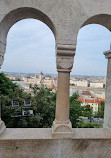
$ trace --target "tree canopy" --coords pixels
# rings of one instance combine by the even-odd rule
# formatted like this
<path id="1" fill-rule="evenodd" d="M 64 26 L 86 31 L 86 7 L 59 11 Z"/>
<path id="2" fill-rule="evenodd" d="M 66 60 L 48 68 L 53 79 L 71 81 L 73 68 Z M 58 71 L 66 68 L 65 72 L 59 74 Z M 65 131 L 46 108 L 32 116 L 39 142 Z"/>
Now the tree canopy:
<path id="1" fill-rule="evenodd" d="M 21 107 L 22 106 L 24 105 L 24 101 L 25 99 L 29 99 L 31 100 L 32 108 L 34 111 L 34 116 L 27 117 L 23 117 L 22 120 L 23 124 L 22 127 L 40 127 L 38 128 L 47 127 L 51 127 L 53 121 L 55 116 L 55 108 L 56 98 L 56 94 L 52 92 L 52 90 L 46 87 L 42 86 L 43 87 L 39 87 L 36 85 L 29 87 L 32 89 L 32 93 L 34 93 L 34 96 L 31 96 L 31 94 L 28 94 L 24 92 L 22 88 L 20 88 L 17 84 L 13 83 L 9 78 L 8 79 L 4 73 L 0 73 L 0 98 L 2 109 L 2 119 L 5 123 L 7 127 L 21 127 L 20 122 L 21 121 L 20 118 L 13 118 L 12 116 L 16 115 L 16 114 L 20 113 L 20 110 L 18 109 L 12 109 L 11 106 L 11 101 L 14 100 L 18 100 Z"/>
<path id="2" fill-rule="evenodd" d="M 0 99 L 2 111 L 2 120 L 5 122 L 6 126 L 11 128 L 18 127 L 38 128 L 48 128 L 52 126 L 52 123 L 55 118 L 56 97 L 56 93 L 53 93 L 51 89 L 44 86 L 39 87 L 38 85 L 33 85 L 35 86 L 29 85 L 29 86 L 31 90 L 31 93 L 27 94 L 23 89 L 16 84 L 14 83 L 8 78 L 6 76 L 4 73 L 0 73 Z M 94 124 L 90 123 L 86 123 L 82 121 L 78 121 L 80 116 L 85 116 L 89 118 L 93 115 L 91 107 L 89 110 L 89 106 L 81 106 L 81 102 L 77 101 L 79 97 L 79 93 L 74 93 L 70 98 L 70 119 L 72 123 L 72 127 L 74 128 L 78 127 L 83 128 L 92 127 L 99 127 L 99 124 L 98 126 Z M 25 117 L 14 117 L 12 116 L 20 115 L 21 109 L 12 109 L 11 104 L 12 100 L 17 100 L 19 101 L 19 105 L 23 107 L 24 105 L 24 100 L 25 100 L 27 99 L 31 100 L 31 109 L 33 109 L 34 115 L 28 116 L 30 117 L 23 116 Z M 104 113 L 104 103 L 102 103 L 102 105 L 98 112 L 95 116 L 104 118 L 103 117 Z"/>

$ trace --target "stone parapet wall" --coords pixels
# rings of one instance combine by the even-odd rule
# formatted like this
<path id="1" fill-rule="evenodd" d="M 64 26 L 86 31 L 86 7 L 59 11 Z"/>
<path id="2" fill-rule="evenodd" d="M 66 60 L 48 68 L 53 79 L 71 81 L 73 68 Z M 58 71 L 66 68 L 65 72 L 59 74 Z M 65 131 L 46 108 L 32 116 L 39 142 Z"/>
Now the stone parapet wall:
<path id="1" fill-rule="evenodd" d="M 95 158 L 111 158 L 111 139 L 75 139 L 69 140 L 71 139 L 64 140 L 60 139 L 56 140 L 52 139 L 18 139 L 20 140 L 15 139 L 11 140 L 12 139 L 8 140 L 5 139 L 0 141 L 0 158 L 90 158 L 88 157 Z"/>
<path id="2" fill-rule="evenodd" d="M 111 158 L 111 130 L 109 129 L 73 129 L 74 135 L 72 139 L 56 139 L 52 138 L 51 133 L 51 129 L 6 129 L 6 131 L 0 138 L 0 158 L 90 158 L 88 157 L 95 158 Z"/>

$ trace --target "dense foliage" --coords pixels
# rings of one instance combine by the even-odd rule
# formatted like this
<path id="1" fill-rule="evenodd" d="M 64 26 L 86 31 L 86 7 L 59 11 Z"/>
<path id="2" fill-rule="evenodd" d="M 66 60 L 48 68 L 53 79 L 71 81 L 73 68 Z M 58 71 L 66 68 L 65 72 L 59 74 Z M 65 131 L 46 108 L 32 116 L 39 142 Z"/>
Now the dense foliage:
<path id="1" fill-rule="evenodd" d="M 56 98 L 56 94 L 52 92 L 52 90 L 46 87 L 39 87 L 36 85 L 32 87 L 32 93 L 35 95 L 28 94 L 22 91 L 24 90 L 21 88 L 16 84 L 15 84 L 2 73 L 0 73 L 0 98 L 2 110 L 2 119 L 5 123 L 7 127 L 40 127 L 38 128 L 45 127 L 51 127 L 53 121 L 55 116 L 55 108 Z M 24 101 L 25 99 L 29 99 L 31 100 L 32 108 L 34 111 L 34 116 L 26 117 L 21 117 L 23 118 L 18 117 L 16 118 L 12 116 L 19 115 L 20 115 L 20 109 L 13 109 L 11 108 L 11 104 L 12 100 L 18 100 L 21 107 L 22 106 L 24 105 Z"/>
<path id="2" fill-rule="evenodd" d="M 103 128 L 103 125 L 102 124 L 98 124 L 89 122 L 85 122 L 81 120 L 82 121 L 78 122 L 78 128 Z"/>
<path id="3" fill-rule="evenodd" d="M 2 111 L 2 119 L 5 123 L 7 128 L 8 127 L 18 127 L 39 128 L 43 128 L 43 127 L 47 128 L 52 126 L 52 123 L 55 117 L 56 97 L 56 93 L 53 93 L 51 89 L 44 86 L 38 87 L 38 85 L 33 85 L 35 86 L 30 85 L 30 89 L 32 90 L 30 94 L 25 93 L 22 88 L 20 88 L 17 84 L 13 83 L 10 79 L 6 77 L 4 73 L 0 73 L 0 99 Z M 101 127 L 101 125 L 90 123 L 92 122 L 87 123 L 82 121 L 83 120 L 80 121 L 79 117 L 82 116 L 88 117 L 90 119 L 92 116 L 92 109 L 88 106 L 81 107 L 81 102 L 77 101 L 78 97 L 79 99 L 79 95 L 78 93 L 74 93 L 70 98 L 70 119 L 72 123 L 73 128 L 97 128 Z M 11 101 L 14 100 L 18 100 L 20 105 L 20 107 L 24 105 L 24 100 L 25 100 L 30 98 L 31 102 L 31 109 L 33 109 L 34 113 L 34 115 L 30 116 L 18 117 L 14 117 L 12 116 L 19 115 L 20 115 L 20 109 L 12 109 L 11 105 Z M 98 112 L 95 116 L 99 117 L 103 117 L 104 109 L 104 103 L 102 103 L 102 105 Z"/>
<path id="4" fill-rule="evenodd" d="M 74 93 L 70 98 L 70 119 L 72 123 L 73 128 L 77 127 L 78 126 L 78 122 L 79 116 L 83 115 L 82 114 L 82 110 L 81 103 L 78 101 L 76 100 L 79 98 L 79 94 L 78 93 Z"/>
<path id="5" fill-rule="evenodd" d="M 99 108 L 97 113 L 95 113 L 94 117 L 97 118 L 104 118 L 104 111 L 105 101 L 104 103 L 102 100 L 101 105 Z"/>
<path id="6" fill-rule="evenodd" d="M 42 128 L 43 127 L 51 127 L 52 125 L 52 123 L 55 117 L 55 112 L 56 98 L 56 94 L 52 92 L 52 90 L 48 88 L 43 86 L 39 88 L 38 86 L 37 88 L 37 85 L 31 88 L 34 89 L 34 95 L 31 99 L 33 108 L 34 108 L 34 116 L 31 121 L 32 121 L 30 125 L 30 126 Z M 35 89 L 34 87 L 36 87 L 37 91 L 35 92 Z"/>

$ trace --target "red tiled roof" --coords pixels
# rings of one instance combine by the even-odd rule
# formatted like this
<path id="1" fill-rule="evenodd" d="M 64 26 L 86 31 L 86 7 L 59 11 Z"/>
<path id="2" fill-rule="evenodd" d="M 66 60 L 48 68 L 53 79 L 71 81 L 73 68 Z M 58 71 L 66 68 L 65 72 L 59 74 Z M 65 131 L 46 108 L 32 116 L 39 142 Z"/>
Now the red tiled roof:
<path id="1" fill-rule="evenodd" d="M 78 101 L 80 101 L 84 103 L 96 103 L 100 104 L 102 102 L 100 101 L 105 101 L 105 99 L 99 98 L 94 98 L 90 99 L 92 98 L 86 99 L 82 97 L 80 97 L 79 96 Z"/>

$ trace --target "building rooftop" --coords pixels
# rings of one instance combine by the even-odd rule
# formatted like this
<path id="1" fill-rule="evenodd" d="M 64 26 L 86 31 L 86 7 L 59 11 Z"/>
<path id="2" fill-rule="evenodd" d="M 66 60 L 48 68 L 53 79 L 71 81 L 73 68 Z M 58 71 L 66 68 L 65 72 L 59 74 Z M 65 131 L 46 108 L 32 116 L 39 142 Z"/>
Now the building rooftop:
<path id="1" fill-rule="evenodd" d="M 99 98 L 86 98 L 80 97 L 79 96 L 78 101 L 80 101 L 84 103 L 96 103 L 101 104 L 101 101 L 105 101 L 105 99 Z"/>

